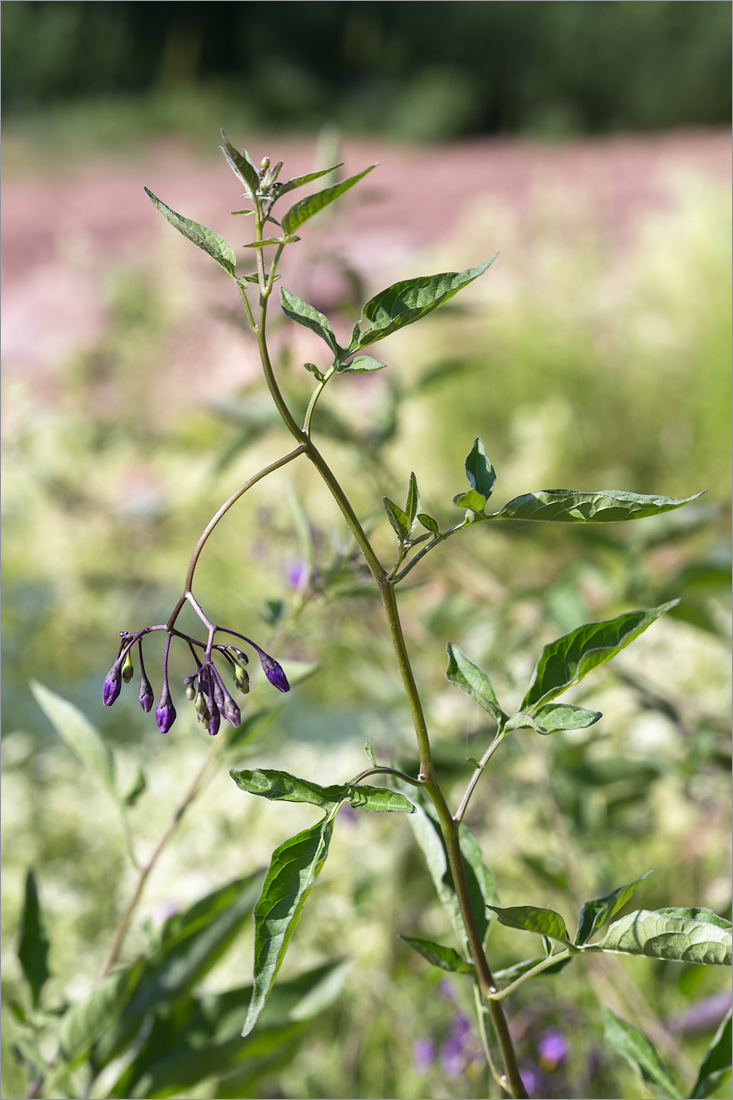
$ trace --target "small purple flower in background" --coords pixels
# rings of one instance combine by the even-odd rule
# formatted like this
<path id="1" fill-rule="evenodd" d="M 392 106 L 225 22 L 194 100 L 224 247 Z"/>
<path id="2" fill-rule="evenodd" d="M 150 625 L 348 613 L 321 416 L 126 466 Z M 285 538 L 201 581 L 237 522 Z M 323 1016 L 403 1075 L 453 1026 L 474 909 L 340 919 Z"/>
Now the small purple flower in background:
<path id="1" fill-rule="evenodd" d="M 435 1058 L 435 1046 L 432 1040 L 425 1038 L 421 1038 L 416 1040 L 413 1044 L 413 1066 L 416 1071 L 420 1073 L 426 1073 L 430 1070 Z"/>
<path id="2" fill-rule="evenodd" d="M 305 584 L 309 574 L 309 569 L 307 563 L 301 560 L 290 562 L 286 572 L 286 578 L 288 585 L 294 589 L 298 589 Z"/>
<path id="3" fill-rule="evenodd" d="M 454 1017 L 450 1037 L 441 1045 L 440 1054 L 441 1063 L 444 1071 L 449 1077 L 456 1077 L 463 1073 L 467 1065 L 471 1060 L 475 1051 L 475 1044 L 470 1020 L 464 1014 L 457 1012 Z"/>
<path id="4" fill-rule="evenodd" d="M 556 1028 L 549 1028 L 541 1034 L 538 1044 L 539 1064 L 545 1072 L 552 1072 L 560 1065 L 565 1058 L 568 1050 L 565 1038 L 560 1030 Z"/>

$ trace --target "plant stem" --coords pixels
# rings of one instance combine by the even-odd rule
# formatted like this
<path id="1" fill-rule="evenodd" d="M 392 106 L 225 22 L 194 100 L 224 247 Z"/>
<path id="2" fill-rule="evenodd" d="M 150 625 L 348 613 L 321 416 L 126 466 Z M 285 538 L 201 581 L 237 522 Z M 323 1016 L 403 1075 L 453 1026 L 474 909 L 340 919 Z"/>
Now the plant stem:
<path id="1" fill-rule="evenodd" d="M 493 754 L 502 742 L 506 735 L 504 731 L 500 729 L 479 762 L 470 780 L 459 807 L 455 815 L 455 820 L 460 823 L 464 815 L 471 796 L 488 762 Z"/>

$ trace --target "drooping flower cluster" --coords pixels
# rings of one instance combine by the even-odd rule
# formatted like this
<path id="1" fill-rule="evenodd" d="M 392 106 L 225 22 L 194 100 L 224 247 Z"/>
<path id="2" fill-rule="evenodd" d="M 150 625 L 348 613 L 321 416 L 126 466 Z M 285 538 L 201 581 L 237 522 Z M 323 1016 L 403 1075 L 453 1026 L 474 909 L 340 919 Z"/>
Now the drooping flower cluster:
<path id="1" fill-rule="evenodd" d="M 170 730 L 177 716 L 169 686 L 168 665 L 171 642 L 174 636 L 186 642 L 195 663 L 195 670 L 184 679 L 186 698 L 194 704 L 198 720 L 213 737 L 218 733 L 222 717 L 235 728 L 241 725 L 241 712 L 214 661 L 215 654 L 227 665 L 235 686 L 243 694 L 249 693 L 248 655 L 234 644 L 213 642 L 217 633 L 227 634 L 239 639 L 256 651 L 268 681 L 281 692 L 289 692 L 290 686 L 281 665 L 250 639 L 233 631 L 207 623 L 210 637 L 206 643 L 174 628 L 171 623 L 147 627 L 135 634 L 120 632 L 121 642 L 115 662 L 105 678 L 103 688 L 103 703 L 109 707 L 116 701 L 122 689 L 122 684 L 130 682 L 134 676 L 133 651 L 137 646 L 140 668 L 140 684 L 139 699 L 142 709 L 148 713 L 152 708 L 155 698 L 143 661 L 143 639 L 147 634 L 161 630 L 167 632 L 163 671 L 163 685 L 155 712 L 158 729 L 165 734 Z"/>

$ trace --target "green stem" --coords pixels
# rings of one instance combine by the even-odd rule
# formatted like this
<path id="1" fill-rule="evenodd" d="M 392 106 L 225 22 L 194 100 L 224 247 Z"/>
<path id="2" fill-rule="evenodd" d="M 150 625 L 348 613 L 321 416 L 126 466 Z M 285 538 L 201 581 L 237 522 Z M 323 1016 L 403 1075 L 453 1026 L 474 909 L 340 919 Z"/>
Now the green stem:
<path id="1" fill-rule="evenodd" d="M 492 1001 L 495 1003 L 504 999 L 513 993 L 525 983 L 555 964 L 564 960 L 579 952 L 577 949 L 569 948 L 543 960 L 535 966 L 528 970 L 513 982 L 501 990 L 497 991 L 490 995 Z"/>
<path id="2" fill-rule="evenodd" d="M 500 729 L 484 755 L 479 762 L 470 780 L 459 807 L 455 815 L 455 821 L 461 822 L 474 789 L 491 757 L 502 742 L 506 735 L 504 731 Z"/>

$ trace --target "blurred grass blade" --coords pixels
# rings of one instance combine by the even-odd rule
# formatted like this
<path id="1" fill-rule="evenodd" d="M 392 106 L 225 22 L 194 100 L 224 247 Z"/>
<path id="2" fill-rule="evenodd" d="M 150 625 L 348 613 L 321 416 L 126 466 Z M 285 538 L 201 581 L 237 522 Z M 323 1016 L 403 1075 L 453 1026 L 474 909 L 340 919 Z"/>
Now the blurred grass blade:
<path id="1" fill-rule="evenodd" d="M 571 946 L 567 930 L 563 918 L 553 910 L 532 906 L 520 906 L 504 908 L 493 905 L 489 907 L 495 912 L 500 923 L 508 927 L 527 931 L 554 939 L 567 947 Z"/>
<path id="2" fill-rule="evenodd" d="M 451 948 L 432 941 L 400 934 L 400 938 L 410 945 L 413 949 L 432 965 L 443 970 L 456 973 L 473 973 L 474 967 L 470 964 L 465 962 L 458 952 Z"/>
<path id="3" fill-rule="evenodd" d="M 254 976 L 252 995 L 242 1033 L 245 1038 L 252 1031 L 264 1006 L 301 915 L 306 900 L 327 857 L 337 806 L 330 810 L 317 824 L 287 840 L 275 850 L 260 898 L 254 912 L 255 925 Z"/>
<path id="4" fill-rule="evenodd" d="M 724 929 L 719 924 L 679 915 L 673 908 L 662 911 L 636 911 L 613 923 L 608 929 L 603 939 L 590 947 L 607 951 L 703 965 L 730 965 L 733 958 L 730 927 Z"/>
<path id="5" fill-rule="evenodd" d="M 31 689 L 38 703 L 58 733 L 81 762 L 97 774 L 117 802 L 119 798 L 116 786 L 114 757 L 96 729 L 79 709 L 69 702 L 36 681 L 31 681 Z"/>
<path id="6" fill-rule="evenodd" d="M 653 1093 L 670 1100 L 682 1100 L 682 1093 L 668 1072 L 652 1043 L 642 1032 L 613 1013 L 611 1009 L 604 1005 L 602 1009 L 604 1028 L 604 1036 L 606 1043 L 620 1054 L 642 1078 L 644 1082 Z"/>
<path id="7" fill-rule="evenodd" d="M 337 199 L 352 187 L 377 166 L 373 164 L 361 172 L 321 191 L 308 196 L 290 208 L 282 219 L 282 227 L 284 235 L 292 236 L 299 227 Z"/>
<path id="8" fill-rule="evenodd" d="M 50 976 L 47 962 L 50 947 L 33 870 L 28 870 L 26 877 L 24 899 L 20 925 L 20 931 L 17 953 L 24 976 L 31 992 L 31 1001 L 34 1009 L 38 1007 L 42 988 Z"/>
<path id="9" fill-rule="evenodd" d="M 731 1074 L 732 1062 L 732 1053 L 731 1009 L 729 1009 L 725 1017 L 721 1023 L 702 1061 L 697 1079 L 690 1094 L 690 1100 L 703 1100 L 708 1097 L 720 1087 L 725 1079 Z"/>
<path id="10" fill-rule="evenodd" d="M 610 921 L 615 914 L 629 899 L 640 885 L 653 871 L 648 871 L 643 875 L 629 883 L 616 889 L 602 897 L 585 902 L 581 912 L 574 944 L 583 946 L 597 930 Z"/>
<path id="11" fill-rule="evenodd" d="M 674 600 L 654 608 L 625 613 L 613 619 L 586 624 L 545 646 L 537 663 L 530 686 L 520 706 L 520 711 L 535 711 L 540 705 L 550 701 L 598 667 L 608 662 L 660 617 L 680 601 Z"/>
<path id="12" fill-rule="evenodd" d="M 529 521 L 580 522 L 616 522 L 649 517 L 678 508 L 699 498 L 706 490 L 686 498 L 675 498 L 653 495 L 642 495 L 629 492 L 612 490 L 589 493 L 563 489 L 551 490 L 542 490 L 516 497 L 504 506 L 499 512 L 491 514 L 488 519 L 509 519 Z"/>
<path id="13" fill-rule="evenodd" d="M 184 236 L 212 258 L 230 275 L 235 277 L 236 257 L 231 246 L 225 239 L 206 227 L 177 213 L 169 207 L 145 186 L 144 191 L 170 224 Z"/>
<path id="14" fill-rule="evenodd" d="M 99 1038 L 108 1032 L 120 1016 L 135 990 L 144 971 L 144 961 L 140 959 L 131 965 L 110 975 L 92 991 L 87 998 L 74 1004 L 62 1018 L 59 1039 L 61 1055 L 71 1068 L 86 1058 Z"/>
<path id="15" fill-rule="evenodd" d="M 446 674 L 447 679 L 472 698 L 500 724 L 507 718 L 499 704 L 488 676 L 477 665 L 472 662 L 458 646 L 449 641 L 447 648 L 449 662 Z"/>

